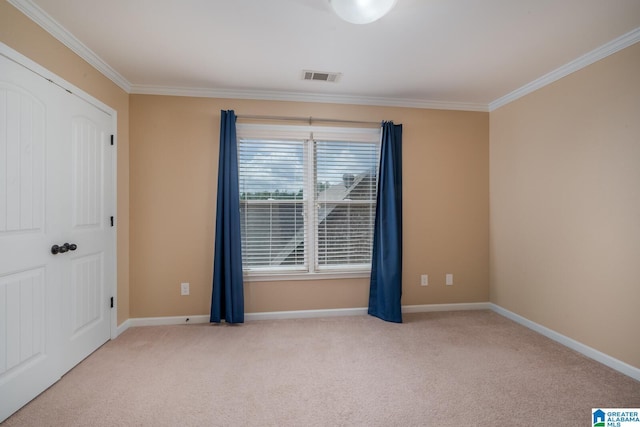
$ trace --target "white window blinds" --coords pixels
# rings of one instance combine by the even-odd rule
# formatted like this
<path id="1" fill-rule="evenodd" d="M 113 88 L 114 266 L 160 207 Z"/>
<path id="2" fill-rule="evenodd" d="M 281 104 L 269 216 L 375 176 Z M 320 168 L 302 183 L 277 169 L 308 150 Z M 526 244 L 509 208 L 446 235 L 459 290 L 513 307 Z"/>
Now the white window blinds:
<path id="1" fill-rule="evenodd" d="M 249 273 L 282 273 L 369 270 L 370 266 L 376 195 L 380 129 L 366 129 L 289 126 L 238 125 L 238 139 L 243 267 Z"/>
<path id="2" fill-rule="evenodd" d="M 378 144 L 346 141 L 315 141 L 315 193 L 316 199 L 315 220 L 317 231 L 317 269 L 321 271 L 323 267 L 351 265 L 365 265 L 370 264 L 376 196 L 378 156 Z"/>
<path id="3" fill-rule="evenodd" d="M 305 175 L 303 160 L 305 148 L 303 141 L 286 141 L 246 139 L 241 139 L 238 147 L 240 198 L 241 232 L 243 255 L 243 267 L 250 270 L 258 268 L 271 267 L 304 270 L 305 260 L 304 244 L 305 240 L 304 199 Z"/>

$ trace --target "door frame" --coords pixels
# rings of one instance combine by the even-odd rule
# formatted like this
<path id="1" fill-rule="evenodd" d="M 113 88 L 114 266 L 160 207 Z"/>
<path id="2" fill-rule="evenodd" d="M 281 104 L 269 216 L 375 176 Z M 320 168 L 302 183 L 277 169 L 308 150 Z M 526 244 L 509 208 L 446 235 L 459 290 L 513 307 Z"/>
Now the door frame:
<path id="1" fill-rule="evenodd" d="M 111 107 L 79 88 L 20 53 L 0 41 L 0 54 L 43 78 L 60 87 L 111 116 L 114 142 L 111 166 L 112 186 L 112 200 L 107 201 L 112 207 L 115 220 L 112 232 L 113 244 L 112 264 L 106 268 L 112 268 L 114 272 L 114 278 L 113 282 L 107 285 L 113 298 L 113 308 L 109 311 L 110 317 L 110 339 L 114 339 L 118 336 L 117 313 L 117 275 L 118 271 L 117 266 L 117 196 L 117 151 L 118 147 L 117 128 L 117 111 Z"/>

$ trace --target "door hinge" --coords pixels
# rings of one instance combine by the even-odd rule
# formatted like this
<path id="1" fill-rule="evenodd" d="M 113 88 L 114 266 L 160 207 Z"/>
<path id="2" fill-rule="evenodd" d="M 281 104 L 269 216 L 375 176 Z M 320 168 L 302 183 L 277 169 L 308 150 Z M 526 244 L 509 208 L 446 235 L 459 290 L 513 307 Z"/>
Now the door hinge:
<path id="1" fill-rule="evenodd" d="M 114 135 L 111 135 L 110 138 L 110 145 L 113 146 L 114 144 Z"/>
<path id="2" fill-rule="evenodd" d="M 114 306 L 114 297 L 111 297 L 110 300 L 110 308 L 113 308 Z"/>
<path id="3" fill-rule="evenodd" d="M 111 216 L 110 219 L 110 226 L 113 227 L 114 225 L 114 216 Z"/>

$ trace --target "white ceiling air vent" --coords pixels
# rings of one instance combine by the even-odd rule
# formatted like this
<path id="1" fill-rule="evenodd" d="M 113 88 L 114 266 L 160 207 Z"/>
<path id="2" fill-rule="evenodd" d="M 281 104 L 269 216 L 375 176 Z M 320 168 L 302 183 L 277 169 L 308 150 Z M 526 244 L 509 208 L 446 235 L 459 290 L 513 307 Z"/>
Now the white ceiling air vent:
<path id="1" fill-rule="evenodd" d="M 312 71 L 308 70 L 303 70 L 303 80 L 323 81 L 330 82 L 337 82 L 341 76 L 341 73 L 331 72 Z"/>

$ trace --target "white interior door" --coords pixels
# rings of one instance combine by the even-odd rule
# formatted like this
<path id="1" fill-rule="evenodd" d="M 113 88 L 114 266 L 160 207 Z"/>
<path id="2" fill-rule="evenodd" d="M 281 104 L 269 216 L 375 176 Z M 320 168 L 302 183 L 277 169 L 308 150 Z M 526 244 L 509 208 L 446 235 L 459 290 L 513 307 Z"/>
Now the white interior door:
<path id="1" fill-rule="evenodd" d="M 110 298 L 115 282 L 115 232 L 106 221 L 113 213 L 112 150 L 109 145 L 112 126 L 111 116 L 0 54 L 0 422 L 56 381 L 68 370 L 110 338 Z M 76 249 L 52 254 L 52 245 L 64 247 L 64 243 L 75 244 Z"/>

